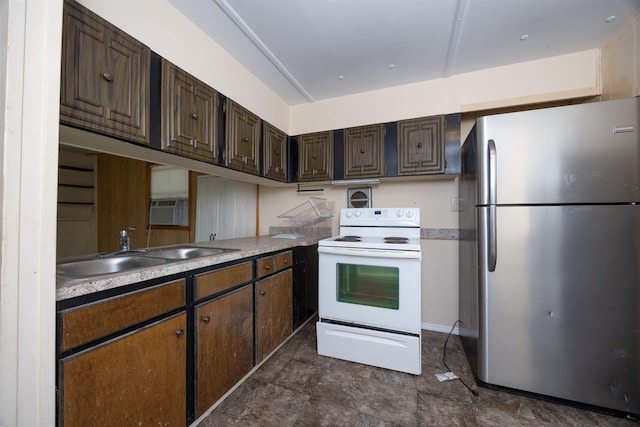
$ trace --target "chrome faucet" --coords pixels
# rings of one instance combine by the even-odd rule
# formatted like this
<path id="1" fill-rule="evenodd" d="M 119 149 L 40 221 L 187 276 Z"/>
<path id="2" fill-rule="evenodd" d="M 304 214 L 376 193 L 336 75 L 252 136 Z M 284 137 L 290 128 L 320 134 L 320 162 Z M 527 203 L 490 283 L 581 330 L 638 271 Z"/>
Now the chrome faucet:
<path id="1" fill-rule="evenodd" d="M 130 248 L 130 242 L 129 233 L 135 230 L 137 228 L 135 227 L 129 227 L 126 229 L 124 229 L 120 231 L 120 251 L 128 251 Z"/>

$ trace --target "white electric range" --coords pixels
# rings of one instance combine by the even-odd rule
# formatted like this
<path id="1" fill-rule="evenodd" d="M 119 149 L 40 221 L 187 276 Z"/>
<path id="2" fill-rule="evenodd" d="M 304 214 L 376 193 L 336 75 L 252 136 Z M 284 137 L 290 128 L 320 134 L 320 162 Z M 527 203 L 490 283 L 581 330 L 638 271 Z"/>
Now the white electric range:
<path id="1" fill-rule="evenodd" d="M 421 374 L 421 277 L 420 208 L 359 208 L 341 210 L 340 221 L 340 235 L 322 240 L 318 243 L 319 263 L 319 320 L 317 324 L 318 354 L 415 374 Z"/>

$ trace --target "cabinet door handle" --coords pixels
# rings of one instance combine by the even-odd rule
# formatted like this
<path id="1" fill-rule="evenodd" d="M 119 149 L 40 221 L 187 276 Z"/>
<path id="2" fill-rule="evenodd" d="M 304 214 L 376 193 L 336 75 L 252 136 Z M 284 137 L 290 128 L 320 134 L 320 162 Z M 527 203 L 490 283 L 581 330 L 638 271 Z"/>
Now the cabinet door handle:
<path id="1" fill-rule="evenodd" d="M 364 154 L 366 150 L 363 148 L 360 150 L 360 153 Z"/>
<path id="2" fill-rule="evenodd" d="M 183 329 L 179 329 L 175 331 L 176 336 L 179 338 L 180 338 L 184 335 L 184 331 Z"/>
<path id="3" fill-rule="evenodd" d="M 102 75 L 105 80 L 109 82 L 113 81 L 114 78 L 112 74 L 108 72 L 104 72 Z"/>
<path id="4" fill-rule="evenodd" d="M 280 154 L 280 150 L 278 149 L 275 150 L 275 155 L 279 155 Z"/>
<path id="5" fill-rule="evenodd" d="M 198 120 L 199 118 L 198 114 L 197 113 L 193 113 L 192 116 L 193 119 Z"/>
<path id="6" fill-rule="evenodd" d="M 315 154 L 313 154 L 312 157 L 313 159 L 317 159 L 317 155 Z"/>
<path id="7" fill-rule="evenodd" d="M 248 137 L 244 137 L 243 140 L 245 142 L 249 142 L 249 138 Z"/>
<path id="8" fill-rule="evenodd" d="M 419 148 L 422 148 L 423 144 L 421 142 L 417 144 L 418 149 Z"/>
<path id="9" fill-rule="evenodd" d="M 260 290 L 260 295 L 263 296 L 266 294 L 265 290 Z"/>
<path id="10" fill-rule="evenodd" d="M 205 324 L 208 324 L 210 322 L 211 318 L 210 316 L 204 316 L 206 317 L 202 317 L 204 318 L 202 319 Z"/>

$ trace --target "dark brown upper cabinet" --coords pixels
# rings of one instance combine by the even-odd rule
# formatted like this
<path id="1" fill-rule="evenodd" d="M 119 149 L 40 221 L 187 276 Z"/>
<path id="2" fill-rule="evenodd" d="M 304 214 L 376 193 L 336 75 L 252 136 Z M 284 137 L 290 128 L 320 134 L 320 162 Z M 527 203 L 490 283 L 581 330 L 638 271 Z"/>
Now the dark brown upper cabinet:
<path id="1" fill-rule="evenodd" d="M 66 124 L 135 142 L 149 144 L 150 49 L 111 24 L 74 2 L 64 2 L 62 52 L 60 103 L 60 122 Z"/>
<path id="2" fill-rule="evenodd" d="M 163 58 L 162 63 L 162 94 L 161 98 L 162 112 L 162 149 L 180 155 L 216 164 L 218 156 L 217 132 L 218 128 L 217 111 L 218 96 L 215 90 Z"/>
<path id="3" fill-rule="evenodd" d="M 280 181 L 287 182 L 288 176 L 287 172 L 288 168 L 287 157 L 287 135 L 265 121 L 263 124 L 263 145 L 264 149 L 263 158 L 263 169 L 265 177 Z"/>
<path id="4" fill-rule="evenodd" d="M 333 131 L 325 131 L 323 132 L 312 133 L 298 136 L 298 154 L 299 158 L 298 181 L 319 181 L 332 179 L 333 175 Z"/>
<path id="5" fill-rule="evenodd" d="M 398 175 L 409 175 L 432 174 L 444 173 L 445 168 L 444 153 L 444 116 L 436 116 L 400 121 L 398 123 Z"/>
<path id="6" fill-rule="evenodd" d="M 262 122 L 260 118 L 238 104 L 227 98 L 226 111 L 226 131 L 225 164 L 226 166 L 243 172 L 258 175 L 260 174 L 259 167 L 261 127 Z"/>
<path id="7" fill-rule="evenodd" d="M 383 157 L 384 153 L 384 124 L 375 124 L 377 125 L 364 126 L 349 128 L 344 130 L 344 165 L 345 169 L 344 174 L 344 179 L 359 178 L 379 177 L 383 175 L 384 163 Z"/>

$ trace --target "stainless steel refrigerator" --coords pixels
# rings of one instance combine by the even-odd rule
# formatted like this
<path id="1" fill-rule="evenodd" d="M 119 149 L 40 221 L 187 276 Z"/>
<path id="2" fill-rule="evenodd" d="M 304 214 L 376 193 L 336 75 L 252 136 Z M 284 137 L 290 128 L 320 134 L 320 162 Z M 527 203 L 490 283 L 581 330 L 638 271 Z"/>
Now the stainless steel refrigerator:
<path id="1" fill-rule="evenodd" d="M 460 334 L 475 375 L 481 384 L 522 391 L 633 414 L 640 414 L 640 177 L 639 98 L 599 102 L 480 117 L 462 148 L 462 173 L 460 179 Z"/>

